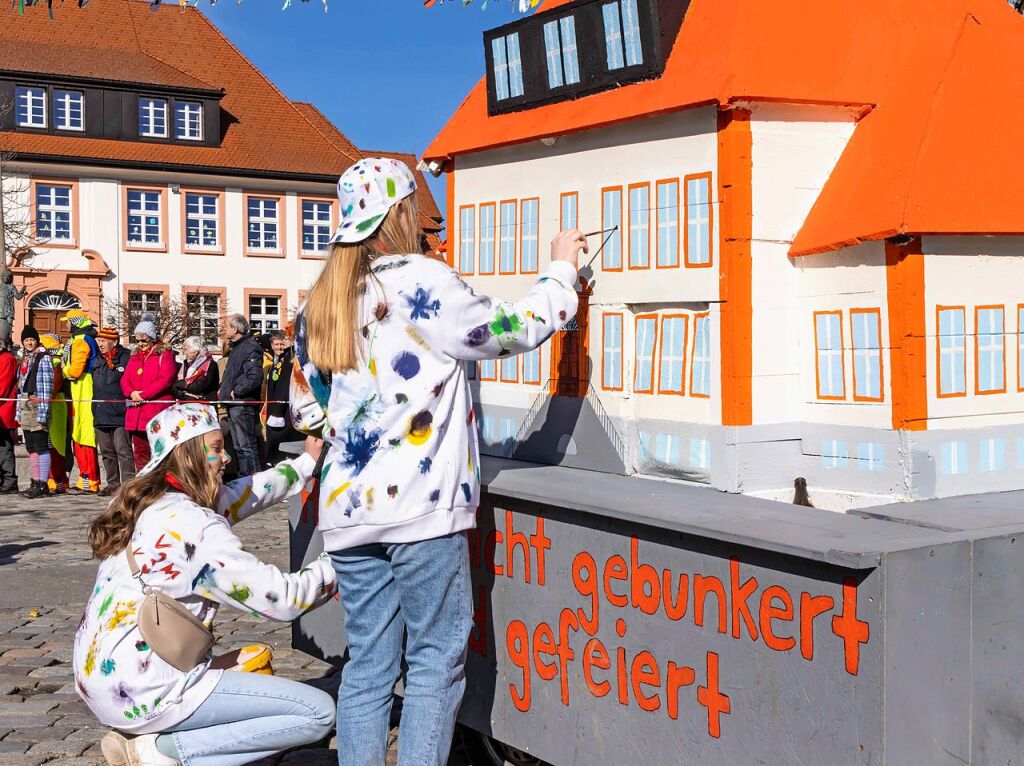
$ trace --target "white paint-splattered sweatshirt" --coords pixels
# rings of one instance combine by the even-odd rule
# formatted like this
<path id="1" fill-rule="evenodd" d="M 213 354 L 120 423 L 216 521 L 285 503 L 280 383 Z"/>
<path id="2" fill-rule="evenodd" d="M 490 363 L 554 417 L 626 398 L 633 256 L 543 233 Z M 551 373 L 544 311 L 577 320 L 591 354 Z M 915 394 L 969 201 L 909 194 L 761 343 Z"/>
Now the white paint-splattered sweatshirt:
<path id="1" fill-rule="evenodd" d="M 431 539 L 474 527 L 480 489 L 478 436 L 464 362 L 491 359 L 527 352 L 545 342 L 575 314 L 577 272 L 571 264 L 554 261 L 522 300 L 511 304 L 476 294 L 448 265 L 420 255 L 385 256 L 376 260 L 361 309 L 363 332 L 361 366 L 344 374 L 322 375 L 307 358 L 305 316 L 297 317 L 295 367 L 292 381 L 291 418 L 298 429 L 309 433 L 322 428 L 329 450 L 320 491 L 319 525 L 329 552 L 370 543 L 400 543 Z"/>
<path id="2" fill-rule="evenodd" d="M 308 454 L 268 470 L 223 486 L 216 513 L 197 505 L 182 493 L 170 491 L 139 515 L 130 545 L 143 581 L 177 600 L 210 627 L 220 603 L 273 620 L 288 621 L 331 598 L 336 591 L 336 577 L 328 559 L 322 557 L 296 573 L 284 573 L 244 550 L 231 525 L 300 491 L 316 466 Z M 142 598 L 142 586 L 131 574 L 124 552 L 102 560 L 94 587 L 75 638 L 73 663 L 77 691 L 102 724 L 135 734 L 160 732 L 190 717 L 213 690 L 223 671 L 209 669 L 209 659 L 186 673 L 164 662 L 148 646 L 137 629 L 137 610 Z"/>

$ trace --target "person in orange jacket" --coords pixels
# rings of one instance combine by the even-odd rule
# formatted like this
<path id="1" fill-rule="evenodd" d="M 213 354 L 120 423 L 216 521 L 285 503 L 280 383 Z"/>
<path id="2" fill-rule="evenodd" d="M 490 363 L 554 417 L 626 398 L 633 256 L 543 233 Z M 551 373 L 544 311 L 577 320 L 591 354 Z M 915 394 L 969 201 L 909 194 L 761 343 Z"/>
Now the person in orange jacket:
<path id="1" fill-rule="evenodd" d="M 86 313 L 78 308 L 68 312 L 62 319 L 70 323 L 71 338 L 65 345 L 63 372 L 65 378 L 70 381 L 71 394 L 74 410 L 72 437 L 73 450 L 79 469 L 79 477 L 74 489 L 84 492 L 98 492 L 100 488 L 100 478 L 96 438 L 92 410 L 93 388 L 91 371 L 92 363 L 100 354 L 96 339 L 96 329 Z"/>

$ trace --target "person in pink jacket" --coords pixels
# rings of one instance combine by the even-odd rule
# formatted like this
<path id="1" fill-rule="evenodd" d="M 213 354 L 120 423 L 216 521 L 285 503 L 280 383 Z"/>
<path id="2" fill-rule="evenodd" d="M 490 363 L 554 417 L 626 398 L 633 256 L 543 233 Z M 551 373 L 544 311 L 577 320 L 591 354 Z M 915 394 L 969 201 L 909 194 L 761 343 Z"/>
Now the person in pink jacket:
<path id="1" fill-rule="evenodd" d="M 125 418 L 125 428 L 131 437 L 135 467 L 138 471 L 149 462 L 151 455 L 146 429 L 151 419 L 173 404 L 172 386 L 177 376 L 177 364 L 174 353 L 167 347 L 157 342 L 157 330 L 154 316 L 148 312 L 143 314 L 134 332 L 136 349 L 128 361 L 121 382 L 122 391 L 128 400 Z"/>

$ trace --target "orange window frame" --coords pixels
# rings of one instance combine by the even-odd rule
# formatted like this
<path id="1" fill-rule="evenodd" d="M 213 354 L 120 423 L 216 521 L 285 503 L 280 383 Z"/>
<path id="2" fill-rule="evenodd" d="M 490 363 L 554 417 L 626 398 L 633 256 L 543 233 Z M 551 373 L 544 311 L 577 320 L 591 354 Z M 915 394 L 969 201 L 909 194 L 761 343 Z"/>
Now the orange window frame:
<path id="1" fill-rule="evenodd" d="M 936 305 L 935 318 L 936 379 L 935 383 L 936 391 L 936 397 L 940 399 L 963 398 L 967 396 L 967 353 L 966 346 L 967 340 L 966 305 Z M 941 322 L 941 315 L 943 311 L 961 311 L 964 317 L 963 350 L 964 361 L 963 368 L 963 392 L 943 393 L 941 374 L 942 365 Z"/>
<path id="2" fill-rule="evenodd" d="M 839 310 L 813 311 L 815 357 L 814 362 L 816 389 L 816 399 L 823 401 L 846 401 L 845 368 L 845 356 L 846 350 L 843 329 L 843 312 Z M 818 316 L 837 316 L 839 320 L 840 349 L 842 396 L 828 396 L 822 395 L 821 390 L 818 327 Z"/>
<path id="3" fill-rule="evenodd" d="M 884 390 L 885 381 L 884 350 L 882 330 L 881 308 L 851 308 L 849 312 L 850 316 L 850 333 L 853 370 L 853 379 L 852 398 L 854 402 L 880 403 L 885 401 Z M 879 397 L 857 396 L 857 389 L 858 380 L 857 375 L 856 354 L 854 321 L 855 315 L 872 314 L 877 317 L 879 345 L 878 351 L 879 357 Z"/>
<path id="4" fill-rule="evenodd" d="M 521 198 L 519 202 L 519 223 L 517 228 L 519 239 L 519 274 L 535 274 L 539 273 L 540 249 L 540 197 L 529 197 L 527 198 Z M 537 202 L 536 241 L 536 250 L 535 265 L 532 270 L 526 270 L 523 263 L 522 240 L 524 225 L 524 218 L 523 211 L 525 203 L 533 201 Z"/>
<path id="5" fill-rule="evenodd" d="M 496 264 L 499 256 L 499 230 L 498 207 L 496 202 L 482 203 L 479 206 L 477 229 L 477 260 L 478 262 L 477 267 L 479 275 L 493 275 L 497 268 Z M 492 246 L 491 267 L 489 271 L 483 271 L 483 262 L 481 257 L 483 240 L 483 228 L 482 224 L 484 208 L 491 208 L 492 212 Z"/>
<path id="6" fill-rule="evenodd" d="M 623 187 L 619 185 L 617 186 L 603 187 L 601 190 L 601 230 L 605 230 L 605 196 L 607 192 L 612 192 L 617 191 L 619 195 L 619 219 L 617 224 L 613 223 L 613 227 L 617 225 L 617 230 L 612 236 L 619 236 L 619 266 L 607 268 L 604 265 L 604 253 L 601 254 L 601 270 L 605 272 L 622 272 L 625 259 L 624 247 L 622 247 L 623 199 Z M 600 247 L 606 247 L 606 236 L 602 234 Z"/>
<path id="7" fill-rule="evenodd" d="M 37 218 L 37 186 L 41 184 L 45 186 L 62 186 L 69 187 L 70 191 L 71 221 L 71 241 L 54 243 L 46 242 L 40 242 L 39 247 L 58 249 L 78 249 L 82 246 L 79 237 L 79 180 L 67 178 L 33 177 L 30 180 L 30 194 L 29 205 L 30 227 L 33 239 L 38 240 L 36 228 Z"/>
<path id="8" fill-rule="evenodd" d="M 475 274 L 477 261 L 478 246 L 477 233 L 478 227 L 476 205 L 460 205 L 458 211 L 458 241 L 459 245 L 455 254 L 456 266 L 460 275 L 471 275 Z M 471 260 L 473 265 L 469 271 L 464 271 L 462 261 L 463 227 L 462 223 L 463 221 L 462 215 L 465 210 L 472 210 L 474 235 Z"/>
<path id="9" fill-rule="evenodd" d="M 601 386 L 603 390 L 610 391 L 623 391 L 624 385 L 623 353 L 624 345 L 624 317 L 622 312 L 603 312 L 601 319 L 602 342 L 601 367 Z M 608 347 L 605 340 L 606 328 L 606 318 L 615 316 L 618 317 L 620 330 L 619 351 L 620 367 L 619 376 L 620 378 L 618 387 L 613 387 L 605 386 L 606 352 Z"/>
<path id="10" fill-rule="evenodd" d="M 1024 304 L 1017 304 L 1016 310 L 1017 312 L 1018 326 L 1017 341 L 1018 345 L 1017 354 L 1017 373 L 1018 383 L 1017 388 L 1018 392 L 1024 391 L 1024 367 L 1020 364 L 1021 354 L 1021 347 L 1024 342 L 1024 329 L 1020 319 L 1024 308 Z"/>
<path id="11" fill-rule="evenodd" d="M 660 335 L 658 359 L 658 395 L 664 395 L 685 396 L 686 390 L 686 374 L 689 331 L 689 315 L 681 313 L 662 314 L 660 326 Z M 665 347 L 665 322 L 671 319 L 683 319 L 682 337 L 683 341 L 680 362 L 680 391 L 664 389 L 662 377 L 663 362 L 662 357 Z"/>
<path id="12" fill-rule="evenodd" d="M 303 260 L 325 260 L 329 253 L 330 244 L 322 254 L 313 254 L 305 253 L 303 249 L 302 237 L 304 224 L 302 207 L 304 201 L 319 202 L 330 202 L 330 224 L 332 236 L 338 227 L 340 220 L 338 199 L 326 196 L 307 194 L 297 195 L 296 204 L 296 233 L 295 244 L 298 257 Z M 247 209 L 242 211 L 247 215 Z"/>
<path id="13" fill-rule="evenodd" d="M 498 360 L 490 359 L 482 359 L 478 361 L 478 377 L 480 381 L 492 382 L 498 380 L 499 370 Z M 482 372 L 482 366 L 485 361 L 490 361 L 494 363 L 494 375 L 490 377 L 485 377 Z"/>
<path id="14" fill-rule="evenodd" d="M 1006 317 L 1005 304 L 977 305 L 974 311 L 974 339 L 974 362 L 975 394 L 981 396 L 1003 394 L 1007 393 L 1006 352 Z M 1002 378 L 1002 388 L 984 391 L 980 390 L 980 379 L 979 352 L 980 338 L 978 318 L 981 310 L 994 310 L 997 309 L 1002 311 Z"/>
<path id="15" fill-rule="evenodd" d="M 517 221 L 513 223 L 513 235 L 512 239 L 513 245 L 512 262 L 513 266 L 511 271 L 502 270 L 502 232 L 504 225 L 501 215 L 505 205 L 511 205 L 517 216 L 519 212 L 518 199 L 499 200 L 497 212 L 496 241 L 495 259 L 497 264 L 497 270 L 500 275 L 513 275 L 517 273 L 519 253 L 519 238 L 520 230 Z"/>
<path id="16" fill-rule="evenodd" d="M 579 198 L 579 193 L 575 191 L 571 192 L 564 192 L 560 194 L 559 203 L 559 230 L 563 232 L 566 228 L 566 223 L 563 216 L 564 208 L 564 198 L 571 197 L 575 198 L 576 220 L 576 225 L 578 228 L 580 219 Z"/>
<path id="17" fill-rule="evenodd" d="M 519 383 L 519 359 L 518 355 L 508 355 L 497 359 L 498 374 L 500 382 L 513 383 Z M 515 374 L 513 378 L 509 378 L 505 377 L 504 368 L 504 362 L 511 358 L 514 362 Z"/>
<path id="18" fill-rule="evenodd" d="M 683 248 L 686 268 L 711 268 L 714 263 L 714 205 L 712 201 L 713 189 L 712 183 L 713 177 L 711 172 L 684 175 L 682 186 L 682 209 L 686 214 L 680 218 L 680 225 L 684 227 L 683 238 Z M 690 261 L 689 230 L 689 181 L 706 179 L 708 184 L 708 263 L 695 263 Z"/>
<path id="19" fill-rule="evenodd" d="M 672 178 L 658 180 L 655 185 L 654 205 L 655 213 L 654 235 L 655 251 L 652 256 L 655 269 L 678 269 L 682 262 L 682 242 L 680 232 L 682 225 L 680 210 L 681 197 L 680 182 L 678 178 Z M 658 201 L 660 187 L 675 184 L 676 188 L 676 260 L 674 264 L 662 266 L 659 261 L 657 249 L 660 242 L 660 228 L 662 209 Z"/>
<path id="20" fill-rule="evenodd" d="M 650 269 L 652 257 L 651 248 L 651 185 L 648 181 L 627 185 L 626 197 L 627 245 L 626 261 L 628 270 L 645 270 Z M 634 189 L 647 188 L 647 265 L 635 266 L 632 263 L 632 216 L 631 193 Z"/>
<path id="21" fill-rule="evenodd" d="M 659 335 L 659 325 L 657 313 L 636 314 L 634 328 L 634 374 L 633 389 L 634 393 L 653 394 L 655 389 L 655 381 L 657 374 Z M 639 367 L 639 347 L 636 341 L 640 320 L 652 320 L 654 325 L 654 335 L 651 353 L 651 375 L 649 388 L 638 388 L 637 379 Z"/>
<path id="22" fill-rule="evenodd" d="M 522 383 L 525 385 L 540 386 L 542 382 L 542 360 L 543 356 L 540 352 L 539 347 L 522 355 Z M 526 357 L 530 354 L 536 354 L 537 362 L 537 380 L 526 380 Z"/>
<path id="23" fill-rule="evenodd" d="M 180 192 L 181 202 L 180 206 L 181 222 L 180 221 L 182 251 L 186 254 L 199 255 L 222 255 L 226 254 L 225 245 L 226 236 L 225 225 L 225 191 L 221 189 L 198 188 L 192 187 L 181 187 Z M 187 198 L 188 194 L 198 194 L 208 196 L 215 196 L 217 200 L 217 230 L 218 244 L 216 248 L 190 247 L 187 243 Z"/>
<path id="24" fill-rule="evenodd" d="M 121 184 L 121 201 L 123 217 L 122 222 L 122 243 L 124 250 L 135 252 L 147 252 L 164 253 L 168 252 L 170 233 L 168 229 L 167 187 L 162 185 L 132 184 Z M 130 243 L 128 237 L 128 195 L 130 191 L 158 192 L 160 199 L 160 226 L 162 245 L 156 246 L 150 246 Z"/>
<path id="25" fill-rule="evenodd" d="M 285 194 L 279 193 L 256 191 L 244 191 L 242 203 L 243 239 L 243 250 L 245 257 L 282 259 L 287 257 L 287 244 L 286 222 L 287 216 L 285 206 L 287 198 Z M 249 222 L 248 203 L 250 198 L 273 199 L 277 200 L 278 217 L 277 221 L 278 229 L 278 250 L 272 251 L 254 251 L 249 249 L 248 240 L 248 228 Z"/>
<path id="26" fill-rule="evenodd" d="M 708 323 L 708 333 L 709 337 L 708 348 L 709 357 L 708 361 L 709 367 L 712 360 L 710 312 L 702 312 L 694 315 L 693 330 L 693 340 L 690 363 L 690 396 L 693 398 L 710 399 L 710 381 L 708 393 L 695 393 L 693 384 L 696 353 L 697 328 L 700 320 L 705 318 Z M 710 378 L 710 368 L 709 370 L 709 380 Z"/>

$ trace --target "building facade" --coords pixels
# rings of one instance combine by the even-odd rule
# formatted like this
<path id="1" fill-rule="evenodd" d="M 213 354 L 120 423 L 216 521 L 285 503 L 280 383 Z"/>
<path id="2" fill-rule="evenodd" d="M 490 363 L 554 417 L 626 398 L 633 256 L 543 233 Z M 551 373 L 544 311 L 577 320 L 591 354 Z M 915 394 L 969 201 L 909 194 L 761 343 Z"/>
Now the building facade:
<path id="1" fill-rule="evenodd" d="M 842 509 L 885 501 L 1024 487 L 1024 308 L 1022 223 L 1007 203 L 1019 186 L 1020 152 L 966 118 L 963 106 L 1000 80 L 998 57 L 1024 42 L 1021 19 L 1001 2 L 947 0 L 923 17 L 915 4 L 872 2 L 847 9 L 807 1 L 780 8 L 714 0 L 576 0 L 545 3 L 535 15 L 485 34 L 486 74 L 425 154 L 449 173 L 450 260 L 472 285 L 492 294 L 515 299 L 544 269 L 548 243 L 558 230 L 576 226 L 589 233 L 592 263 L 581 272 L 579 314 L 548 348 L 474 369 L 483 441 L 492 453 L 708 484 L 721 490 L 790 499 L 795 477 L 805 476 L 818 505 Z M 852 64 L 893 28 L 900 39 L 865 67 Z"/>
<path id="2" fill-rule="evenodd" d="M 338 223 L 337 177 L 364 155 L 312 105 L 290 101 L 194 8 L 161 7 L 155 11 L 138 0 L 112 0 L 49 20 L 43 7 L 29 7 L 23 16 L 10 12 L 0 31 L 0 137 L 9 224 L 29 228 L 34 243 L 14 257 L 15 283 L 29 291 L 19 306 L 15 334 L 27 322 L 44 331 L 63 331 L 56 318 L 69 308 L 82 307 L 99 320 L 129 328 L 142 311 L 183 317 L 190 333 L 201 334 L 216 346 L 223 316 L 230 312 L 243 313 L 261 332 L 285 327 L 321 268 L 328 241 Z M 434 248 L 442 218 L 421 176 L 419 198 L 424 236 Z"/>

